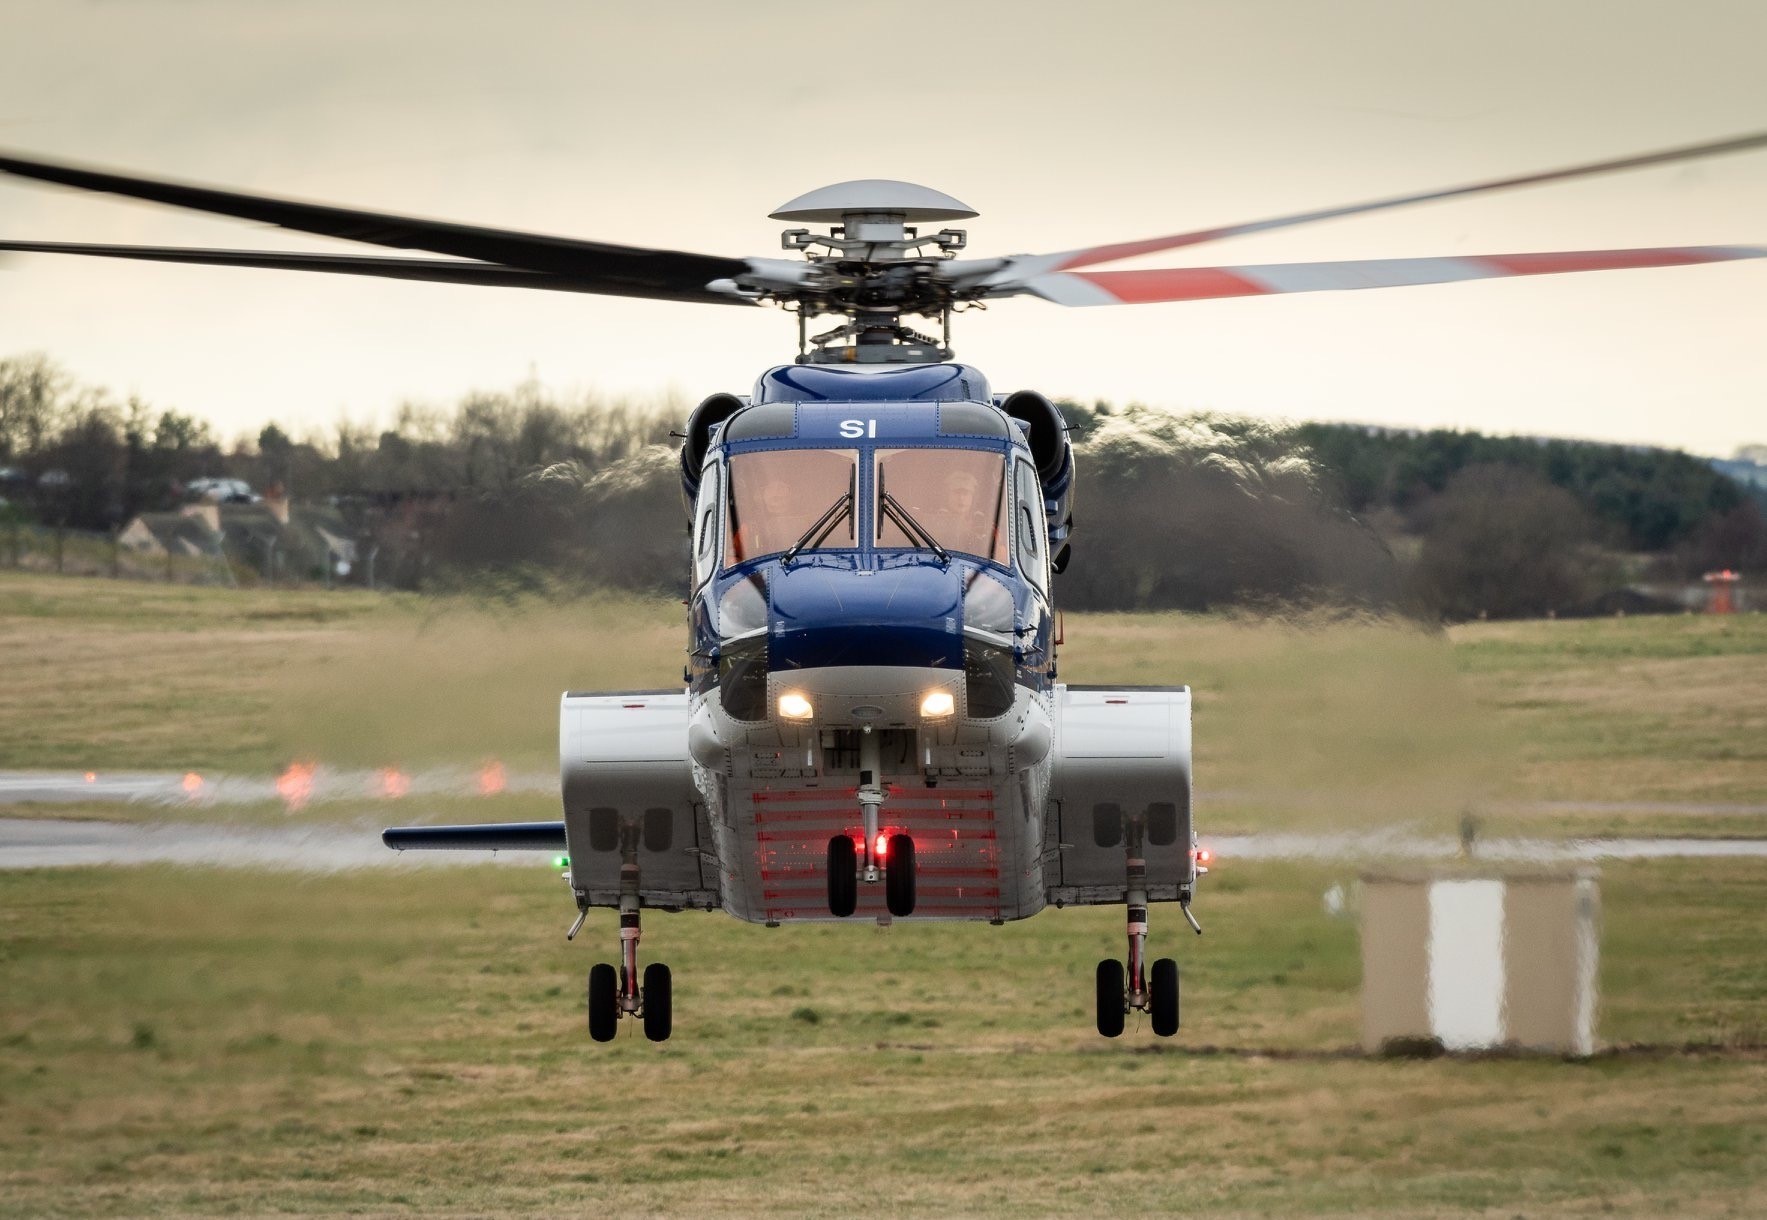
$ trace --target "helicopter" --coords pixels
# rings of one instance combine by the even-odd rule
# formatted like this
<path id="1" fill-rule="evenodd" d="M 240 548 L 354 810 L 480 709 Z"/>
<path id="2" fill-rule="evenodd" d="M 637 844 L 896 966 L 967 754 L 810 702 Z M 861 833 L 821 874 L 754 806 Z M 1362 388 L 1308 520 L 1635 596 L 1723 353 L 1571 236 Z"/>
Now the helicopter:
<path id="1" fill-rule="evenodd" d="M 1004 298 L 1029 295 L 1064 306 L 1140 304 L 1767 258 L 1767 246 L 1712 246 L 1103 271 L 1100 264 L 1340 217 L 1765 147 L 1767 132 L 1732 139 L 1233 225 L 1044 254 L 966 258 L 967 232 L 941 226 L 978 215 L 953 197 L 914 183 L 869 178 L 816 189 L 777 208 L 785 257 L 734 258 L 594 242 L 293 201 L 2 154 L 0 172 L 437 257 L 398 257 L 0 240 L 0 250 L 288 270 L 783 309 L 797 315 L 797 358 L 764 371 L 747 394 L 713 393 L 687 419 L 679 452 L 690 548 L 686 659 L 679 683 L 647 690 L 563 693 L 559 721 L 561 821 L 387 828 L 382 839 L 392 849 L 562 852 L 577 914 L 566 935 L 573 940 L 596 908 L 618 911 L 619 961 L 590 968 L 585 997 L 590 1037 L 609 1042 L 629 1018 L 654 1042 L 672 1034 L 672 974 L 663 962 L 639 963 L 643 911 L 721 910 L 743 921 L 1009 922 L 1065 905 L 1123 906 L 1127 952 L 1095 966 L 1096 1031 L 1120 1037 L 1129 1012 L 1144 1012 L 1156 1037 L 1180 1029 L 1180 968 L 1171 956 L 1147 962 L 1150 905 L 1171 902 L 1199 935 L 1191 903 L 1211 861 L 1192 820 L 1192 692 L 1185 686 L 1092 687 L 1059 680 L 1055 582 L 1073 557 L 1074 454 L 1060 410 L 1036 390 L 996 393 L 979 369 L 954 361 L 952 315 Z"/>

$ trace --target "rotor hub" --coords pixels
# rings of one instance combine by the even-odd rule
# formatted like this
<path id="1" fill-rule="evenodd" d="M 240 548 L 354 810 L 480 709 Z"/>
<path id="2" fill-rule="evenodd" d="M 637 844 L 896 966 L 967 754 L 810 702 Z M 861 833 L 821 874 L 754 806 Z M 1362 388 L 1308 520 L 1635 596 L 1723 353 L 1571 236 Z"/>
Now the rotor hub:
<path id="1" fill-rule="evenodd" d="M 965 232 L 946 228 L 922 238 L 917 224 L 975 217 L 975 211 L 949 195 L 916 184 L 892 180 L 868 179 L 834 184 L 797 197 L 770 214 L 775 219 L 826 225 L 824 232 L 798 227 L 782 232 L 782 247 L 803 254 L 813 267 L 806 285 L 812 290 L 798 295 L 801 363 L 920 363 L 950 359 L 949 314 L 953 301 L 949 287 L 936 271 L 966 245 Z M 910 330 L 900 322 L 904 315 L 939 318 L 945 330 L 944 342 Z M 847 324 L 811 337 L 801 323 L 804 318 L 821 314 L 844 314 Z"/>

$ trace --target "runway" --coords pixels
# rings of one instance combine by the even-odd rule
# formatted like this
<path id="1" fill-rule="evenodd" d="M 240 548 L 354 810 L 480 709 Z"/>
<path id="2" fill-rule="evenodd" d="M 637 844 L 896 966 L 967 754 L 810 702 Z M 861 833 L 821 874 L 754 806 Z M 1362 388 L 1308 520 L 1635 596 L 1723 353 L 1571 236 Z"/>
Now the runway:
<path id="1" fill-rule="evenodd" d="M 0 817 L 0 870 L 165 864 L 327 872 L 362 868 L 464 866 L 492 863 L 549 866 L 550 852 L 393 852 L 381 844 L 378 825 L 339 826 L 233 827 L 184 821 L 153 824 Z M 1367 833 L 1326 835 L 1277 834 L 1205 838 L 1217 872 L 1229 872 L 1236 860 L 1305 860 L 1360 865 L 1391 861 L 1451 860 L 1461 854 L 1456 839 Z M 1497 839 L 1479 842 L 1474 859 L 1496 863 L 1560 863 L 1661 858 L 1720 857 L 1767 858 L 1767 839 L 1621 838 L 1579 840 Z"/>
<path id="2" fill-rule="evenodd" d="M 145 803 L 172 806 L 225 806 L 267 802 L 302 803 L 401 797 L 485 795 L 489 793 L 555 794 L 560 780 L 555 770 L 508 771 L 495 762 L 472 767 L 434 767 L 407 772 L 392 768 L 336 768 L 296 763 L 277 776 L 208 775 L 187 771 L 96 772 L 0 770 L 0 804 L 111 802 Z M 1767 823 L 1767 803 L 1688 802 L 1504 801 L 1490 806 L 1490 812 L 1651 814 L 1692 817 L 1718 815 L 1759 816 Z M 1199 806 L 1276 805 L 1301 808 L 1325 807 L 1338 798 L 1319 794 L 1284 791 L 1201 791 L 1195 795 Z"/>
<path id="3" fill-rule="evenodd" d="M 296 763 L 276 776 L 207 775 L 191 771 L 78 772 L 74 771 L 0 771 L 0 806 L 31 803 L 58 804 L 117 802 L 206 807 L 277 802 L 301 805 L 330 801 L 405 797 L 556 793 L 560 782 L 556 771 L 508 771 L 499 764 L 489 763 L 474 767 L 441 767 L 406 772 L 395 768 L 343 769 Z"/>

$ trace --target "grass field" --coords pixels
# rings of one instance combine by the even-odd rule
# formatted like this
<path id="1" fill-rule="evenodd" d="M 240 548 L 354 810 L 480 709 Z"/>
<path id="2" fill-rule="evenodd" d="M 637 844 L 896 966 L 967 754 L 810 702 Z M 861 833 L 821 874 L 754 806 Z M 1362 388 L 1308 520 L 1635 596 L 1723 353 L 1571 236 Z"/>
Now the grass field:
<path id="1" fill-rule="evenodd" d="M 1601 1035 L 1613 1051 L 1582 1063 L 1532 1059 L 1381 1061 L 1356 1055 L 1358 966 L 1354 920 L 1325 914 L 1320 895 L 1354 868 L 1224 861 L 1199 895 L 1200 940 L 1157 907 L 1154 948 L 1185 963 L 1185 1029 L 1169 1043 L 1136 1029 L 1110 1043 L 1090 1032 L 1091 963 L 1120 951 L 1121 911 L 1068 909 L 1009 926 L 756 928 L 704 913 L 647 918 L 644 954 L 676 970 L 676 1038 L 592 1045 L 581 1026 L 582 975 L 614 946 L 612 914 L 600 911 L 574 945 L 562 937 L 573 908 L 551 868 L 459 867 L 326 875 L 162 868 L 0 872 L 0 1214 L 829 1215 L 863 1210 L 901 1214 L 1760 1215 L 1767 1178 L 1767 968 L 1760 951 L 1767 866 L 1747 860 L 1638 862 L 1605 868 Z M 1444 832 L 1470 807 L 1496 832 L 1758 833 L 1767 796 L 1767 617 L 1471 625 L 1440 634 L 1387 622 L 1068 615 L 1065 679 L 1193 683 L 1204 829 L 1394 825 Z M 680 665 L 679 607 L 651 602 L 479 605 L 340 594 L 188 589 L 0 575 L 0 768 L 210 769 L 262 775 L 299 756 L 340 766 L 551 765 L 558 689 L 666 685 Z M 91 805 L 63 813 L 262 821 L 545 816 L 550 797 L 384 803 L 193 810 Z"/>
<path id="2" fill-rule="evenodd" d="M 1504 807 L 1539 802 L 1767 806 L 1767 615 L 1465 625 L 1443 634 L 1389 621 L 1316 617 L 1291 620 L 1069 614 L 1061 675 L 1072 682 L 1188 682 L 1196 691 L 1196 768 L 1204 827 L 1215 831 L 1399 824 L 1445 833 L 1471 808 L 1505 827 L 1518 819 Z M 667 686 L 679 681 L 684 634 L 678 605 L 609 597 L 585 602 L 446 602 L 345 591 L 222 590 L 0 573 L 0 768 L 199 770 L 267 775 L 299 757 L 341 767 L 466 765 L 494 756 L 513 768 L 553 768 L 559 690 Z M 1636 811 L 1557 809 L 1526 815 L 1526 828 L 1548 832 L 1697 833 L 1685 817 Z M 1730 812 L 1733 830 L 1767 825 L 1756 809 Z M 361 810 L 312 807 L 302 816 L 357 818 Z"/>
<path id="3" fill-rule="evenodd" d="M 1193 941 L 1164 910 L 1155 937 L 1186 961 L 1186 1029 L 1166 1044 L 1137 1029 L 1110 1043 L 1090 1033 L 1090 963 L 1119 949 L 1120 912 L 1070 909 L 1006 927 L 758 928 L 696 913 L 647 919 L 645 948 L 677 972 L 676 1037 L 656 1046 L 629 1031 L 608 1047 L 586 1041 L 578 996 L 585 966 L 613 945 L 612 915 L 603 911 L 574 946 L 561 936 L 571 906 L 549 869 L 467 868 L 314 877 L 147 869 L 0 875 L 0 1189 L 8 1214 L 116 1215 L 294 1211 L 447 1214 L 830 1215 L 877 1209 L 916 1215 L 1243 1213 L 1757 1214 L 1767 1163 L 1767 973 L 1759 964 L 1759 865 L 1674 863 L 1609 869 L 1602 1028 L 1611 1042 L 1640 1045 L 1595 1060 L 1377 1061 L 1355 1057 L 1357 964 L 1354 925 L 1321 912 L 1320 891 L 1345 874 L 1299 866 L 1234 866 L 1200 903 L 1209 935 Z"/>

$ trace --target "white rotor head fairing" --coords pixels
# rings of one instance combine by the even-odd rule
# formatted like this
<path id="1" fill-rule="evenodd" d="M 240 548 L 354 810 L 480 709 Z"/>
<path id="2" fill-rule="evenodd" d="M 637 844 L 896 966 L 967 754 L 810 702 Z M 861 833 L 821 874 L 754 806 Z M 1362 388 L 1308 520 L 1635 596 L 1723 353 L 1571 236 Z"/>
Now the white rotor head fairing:
<path id="1" fill-rule="evenodd" d="M 864 179 L 832 184 L 793 198 L 769 215 L 771 219 L 810 223 L 840 223 L 849 213 L 884 213 L 896 215 L 908 222 L 937 222 L 973 218 L 979 213 L 952 197 L 933 189 L 904 181 L 881 179 Z"/>

